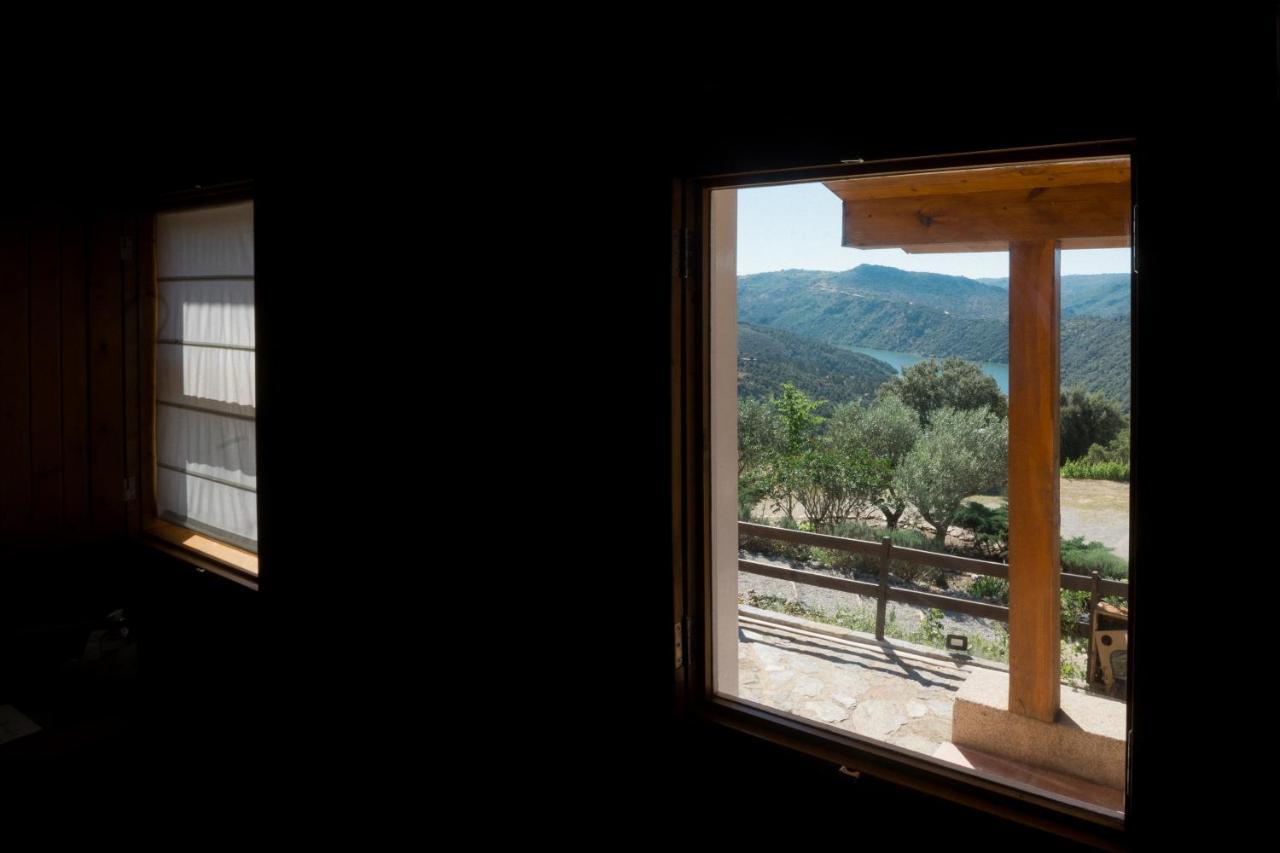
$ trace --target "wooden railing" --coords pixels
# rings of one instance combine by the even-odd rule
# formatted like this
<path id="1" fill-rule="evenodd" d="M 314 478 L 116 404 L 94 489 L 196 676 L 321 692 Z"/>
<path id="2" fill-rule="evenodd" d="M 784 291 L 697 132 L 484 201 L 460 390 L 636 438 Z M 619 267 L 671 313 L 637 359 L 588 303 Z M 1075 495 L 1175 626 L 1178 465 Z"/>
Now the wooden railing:
<path id="1" fill-rule="evenodd" d="M 739 570 L 747 573 L 872 597 L 877 599 L 876 638 L 883 641 L 887 603 L 893 601 L 1008 622 L 1008 607 L 984 602 L 889 586 L 890 562 L 895 560 L 943 569 L 1008 579 L 1008 564 L 898 546 L 887 536 L 876 542 L 749 523 L 738 522 L 739 535 L 818 547 L 877 558 L 879 567 L 879 583 L 854 580 L 827 574 L 739 559 Z M 1061 589 L 1090 592 L 1089 613 L 1093 613 L 1101 597 L 1111 595 L 1128 597 L 1128 582 L 1103 579 L 1096 570 L 1090 576 L 1061 573 Z"/>

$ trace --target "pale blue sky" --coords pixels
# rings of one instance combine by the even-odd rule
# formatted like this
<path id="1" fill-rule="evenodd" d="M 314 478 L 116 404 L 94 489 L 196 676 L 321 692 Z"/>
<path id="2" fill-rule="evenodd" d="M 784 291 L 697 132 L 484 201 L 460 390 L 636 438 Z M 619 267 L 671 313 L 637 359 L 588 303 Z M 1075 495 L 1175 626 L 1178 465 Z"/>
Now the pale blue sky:
<path id="1" fill-rule="evenodd" d="M 738 190 L 738 226 L 737 271 L 739 275 L 785 269 L 846 270 L 866 262 L 910 270 L 962 275 L 974 278 L 1008 276 L 1008 253 L 908 254 L 899 249 L 863 250 L 841 247 L 841 200 L 820 183 Z M 1130 264 L 1130 249 L 1065 250 L 1061 254 L 1061 274 L 1075 274 L 1128 272 Z"/>

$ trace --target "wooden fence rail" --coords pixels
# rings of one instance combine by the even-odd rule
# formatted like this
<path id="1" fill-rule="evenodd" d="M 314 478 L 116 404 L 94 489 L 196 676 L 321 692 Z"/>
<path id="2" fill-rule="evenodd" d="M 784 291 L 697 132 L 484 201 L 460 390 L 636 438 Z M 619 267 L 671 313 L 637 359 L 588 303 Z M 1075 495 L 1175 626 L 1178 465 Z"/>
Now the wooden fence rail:
<path id="1" fill-rule="evenodd" d="M 888 580 L 891 561 L 895 560 L 949 570 L 1008 579 L 1008 564 L 897 546 L 887 536 L 878 542 L 787 529 L 745 522 L 738 522 L 739 535 L 818 547 L 877 558 L 879 562 L 879 582 L 858 581 L 827 574 L 739 559 L 739 570 L 747 573 L 877 598 L 876 638 L 884 640 L 887 602 L 892 601 L 911 604 L 1008 622 L 1008 607 L 967 599 L 889 586 Z M 1128 582 L 1104 579 L 1095 571 L 1089 576 L 1061 573 L 1061 588 L 1090 592 L 1089 614 L 1093 613 L 1101 597 L 1111 595 L 1128 597 Z"/>

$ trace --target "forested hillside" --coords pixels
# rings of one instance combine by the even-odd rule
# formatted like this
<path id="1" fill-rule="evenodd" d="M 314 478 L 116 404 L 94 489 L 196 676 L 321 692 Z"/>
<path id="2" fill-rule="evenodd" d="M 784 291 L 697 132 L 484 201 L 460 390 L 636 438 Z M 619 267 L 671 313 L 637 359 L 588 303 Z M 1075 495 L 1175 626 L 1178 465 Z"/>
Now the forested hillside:
<path id="1" fill-rule="evenodd" d="M 891 366 L 869 356 L 840 349 L 783 331 L 744 324 L 738 324 L 738 393 L 740 397 L 766 398 L 780 394 L 783 383 L 790 383 L 813 398 L 828 401 L 831 405 L 863 399 L 870 400 L 881 383 L 897 374 Z"/>

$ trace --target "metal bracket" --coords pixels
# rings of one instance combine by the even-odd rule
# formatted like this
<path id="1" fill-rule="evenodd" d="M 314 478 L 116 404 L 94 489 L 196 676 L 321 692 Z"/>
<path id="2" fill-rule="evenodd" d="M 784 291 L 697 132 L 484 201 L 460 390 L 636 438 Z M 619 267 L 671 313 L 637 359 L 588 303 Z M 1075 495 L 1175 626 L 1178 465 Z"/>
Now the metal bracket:
<path id="1" fill-rule="evenodd" d="M 680 669 L 683 665 L 683 622 L 677 622 L 674 627 L 675 649 L 675 669 Z"/>

